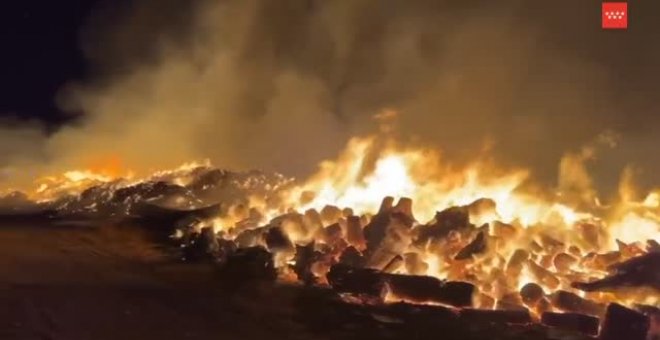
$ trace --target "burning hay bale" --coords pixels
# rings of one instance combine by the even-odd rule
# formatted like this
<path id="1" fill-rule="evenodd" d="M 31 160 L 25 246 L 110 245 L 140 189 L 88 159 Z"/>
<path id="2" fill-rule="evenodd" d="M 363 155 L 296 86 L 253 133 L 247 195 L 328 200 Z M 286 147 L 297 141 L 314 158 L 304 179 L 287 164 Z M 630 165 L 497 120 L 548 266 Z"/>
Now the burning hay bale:
<path id="1" fill-rule="evenodd" d="M 520 274 L 524 265 L 527 261 L 530 256 L 529 252 L 525 250 L 521 249 L 516 249 L 510 258 L 506 265 L 506 271 L 507 275 L 510 275 L 516 277 Z"/>
<path id="2" fill-rule="evenodd" d="M 343 217 L 343 213 L 341 209 L 335 206 L 331 205 L 327 205 L 323 207 L 323 208 L 320 212 L 320 216 L 325 225 L 328 225 L 336 223 Z"/>
<path id="3" fill-rule="evenodd" d="M 575 263 L 577 263 L 577 258 L 574 257 L 568 254 L 561 252 L 560 251 L 553 259 L 553 264 L 555 268 L 559 271 L 564 272 L 568 272 Z"/>
<path id="4" fill-rule="evenodd" d="M 478 277 L 461 274 L 465 267 L 457 264 L 463 262 L 470 266 L 481 265 L 474 257 L 481 253 L 487 260 L 501 245 L 486 246 L 488 241 L 496 232 L 511 237 L 520 231 L 512 225 L 494 222 L 492 230 L 488 225 L 478 228 L 471 224 L 467 208 L 452 208 L 439 212 L 431 225 L 410 225 L 412 219 L 406 215 L 410 201 L 394 205 L 391 198 L 382 201 L 380 212 L 364 224 L 364 218 L 330 207 L 320 214 L 310 209 L 296 219 L 298 228 L 282 228 L 287 217 L 279 217 L 263 227 L 243 231 L 236 239 L 239 245 L 252 234 L 247 244 L 256 245 L 262 243 L 267 247 L 270 260 L 282 253 L 290 253 L 292 257 L 289 267 L 300 281 L 308 285 L 315 285 L 326 280 L 332 289 L 339 293 L 348 293 L 366 300 L 383 302 L 402 301 L 418 304 L 441 304 L 464 308 L 473 306 L 473 298 L 479 296 L 479 306 L 488 306 L 483 298 L 491 294 L 497 298 L 491 298 L 491 310 L 468 308 L 461 311 L 461 320 L 477 320 L 482 323 L 511 323 L 526 324 L 533 321 L 528 307 L 540 316 L 543 323 L 552 327 L 594 335 L 597 329 L 598 317 L 605 315 L 605 305 L 560 289 L 567 277 L 578 277 L 573 269 L 581 263 L 577 257 L 581 251 L 547 235 L 540 235 L 537 242 L 532 240 L 528 249 L 515 249 L 508 260 L 499 257 L 500 269 L 493 270 L 493 291 L 485 285 L 486 292 L 480 292 L 472 283 L 441 280 L 425 275 L 430 268 L 418 251 L 410 252 L 406 250 L 432 240 L 441 241 L 454 248 L 444 250 L 442 255 L 450 270 L 457 270 L 457 276 L 478 282 Z M 295 235 L 305 235 L 308 224 L 316 231 L 312 242 L 295 244 L 288 236 L 294 230 Z M 537 283 L 529 283 L 518 290 L 509 287 L 524 273 Z M 637 260 L 615 266 L 619 272 L 635 271 Z M 597 262 L 612 261 L 600 254 L 594 254 L 586 257 Z M 269 277 L 273 278 L 280 269 L 274 268 Z M 225 262 L 236 262 L 231 255 Z M 552 312 L 553 307 L 566 313 Z"/>
<path id="5" fill-rule="evenodd" d="M 543 267 L 535 263 L 534 261 L 528 260 L 526 263 L 527 267 L 539 283 L 541 283 L 553 290 L 559 287 L 560 282 L 558 278 L 551 272 L 547 270 Z"/>
<path id="6" fill-rule="evenodd" d="M 365 238 L 361 224 L 360 218 L 357 216 L 347 216 L 346 238 L 347 242 L 352 246 L 363 250 L 366 246 L 366 242 Z"/>
<path id="7" fill-rule="evenodd" d="M 528 197 L 511 200 L 471 197 L 450 197 L 439 202 L 473 202 L 465 205 L 433 207 L 426 197 L 422 205 L 432 209 L 420 214 L 412 198 L 384 197 L 376 211 L 377 201 L 363 205 L 353 199 L 332 201 L 334 192 L 319 199 L 305 187 L 286 188 L 286 179 L 257 172 L 241 174 L 204 167 L 197 167 L 176 173 L 163 173 L 144 181 L 129 183 L 118 181 L 103 182 L 49 203 L 48 207 L 56 207 L 60 217 L 89 216 L 96 218 L 118 217 L 131 219 L 176 236 L 186 260 L 208 262 L 218 266 L 224 280 L 296 280 L 308 286 L 328 287 L 345 298 L 349 294 L 359 302 L 370 301 L 385 309 L 396 306 L 401 311 L 421 310 L 451 312 L 450 322 L 518 324 L 521 328 L 539 317 L 548 326 L 594 335 L 598 318 L 604 316 L 608 302 L 647 302 L 641 291 L 627 295 L 600 293 L 626 287 L 646 287 L 660 291 L 659 247 L 656 239 L 646 243 L 617 241 L 618 249 L 607 248 L 605 244 L 614 243 L 604 224 L 592 215 L 571 209 L 560 202 L 537 202 L 519 214 L 515 211 Z M 616 315 L 603 322 L 611 325 L 604 334 L 616 333 Z M 393 304 L 397 300 L 420 306 L 408 309 L 409 304 Z M 340 206 L 337 202 L 356 202 L 355 206 Z M 511 191 L 495 197 L 514 197 Z M 611 275 L 600 278 L 607 268 Z"/>

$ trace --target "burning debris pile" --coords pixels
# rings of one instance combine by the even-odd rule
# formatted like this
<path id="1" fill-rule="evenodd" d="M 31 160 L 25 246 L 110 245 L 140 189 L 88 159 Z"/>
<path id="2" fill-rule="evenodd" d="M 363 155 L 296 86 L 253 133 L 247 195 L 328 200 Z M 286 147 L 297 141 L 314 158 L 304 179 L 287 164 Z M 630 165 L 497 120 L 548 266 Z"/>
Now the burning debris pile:
<path id="1" fill-rule="evenodd" d="M 292 181 L 279 174 L 268 174 L 257 171 L 239 173 L 215 169 L 208 164 L 190 163 L 170 171 L 159 171 L 146 178 L 139 179 L 121 178 L 111 178 L 84 171 L 72 171 L 60 176 L 47 177 L 38 181 L 38 188 L 30 195 L 16 190 L 0 197 L 0 212 L 7 214 L 17 214 L 36 211 L 47 211 L 55 218 L 103 219 L 116 218 L 142 217 L 151 212 L 155 213 L 164 209 L 185 211 L 198 209 L 222 202 L 222 207 L 218 206 L 217 215 L 226 214 L 224 207 L 248 204 L 253 197 L 259 197 L 265 201 L 269 200 L 272 195 Z"/>
<path id="2" fill-rule="evenodd" d="M 528 229 L 501 222 L 477 226 L 471 223 L 470 212 L 495 205 L 492 201 L 483 199 L 466 206 L 451 207 L 441 211 L 428 223 L 419 224 L 411 214 L 411 199 L 401 198 L 396 205 L 392 197 L 385 197 L 377 214 L 368 217 L 354 215 L 351 210 L 326 205 L 320 212 L 313 209 L 300 213 L 293 212 L 277 217 L 264 226 L 215 233 L 210 226 L 197 231 L 189 228 L 182 238 L 186 255 L 189 260 L 209 259 L 218 262 L 223 269 L 230 266 L 232 274 L 241 273 L 298 281 L 308 285 L 329 286 L 349 301 L 364 303 L 405 303 L 431 305 L 455 311 L 460 317 L 509 323 L 527 323 L 535 320 L 550 326 L 568 329 L 595 336 L 602 324 L 601 339 L 617 339 L 637 333 L 636 339 L 645 339 L 652 319 L 657 321 L 660 290 L 660 250 L 656 241 L 628 244 L 619 241 L 619 250 L 598 253 L 597 226 L 581 223 L 576 230 L 576 244 L 567 244 L 552 237 L 547 231 Z M 295 241 L 295 233 L 314 235 L 310 242 Z M 513 241 L 529 237 L 527 247 L 516 247 L 511 251 Z M 443 273 L 442 278 L 430 276 L 432 272 Z"/>
<path id="3" fill-rule="evenodd" d="M 369 138 L 352 140 L 337 161 L 323 163 L 318 174 L 301 184 L 279 175 L 268 175 L 260 172 L 236 173 L 219 170 L 207 165 L 189 165 L 139 180 L 108 178 L 80 172 L 50 178 L 32 194 L 11 193 L 0 200 L 3 205 L 17 207 L 12 212 L 47 211 L 52 218 L 67 219 L 139 218 L 158 224 L 176 239 L 186 261 L 208 261 L 216 264 L 224 274 L 243 279 L 273 279 L 331 288 L 345 300 L 363 305 L 388 306 L 416 305 L 426 311 L 468 322 L 539 323 L 606 339 L 645 339 L 648 334 L 657 334 L 660 311 L 660 195 L 656 191 L 637 201 L 629 197 L 608 206 L 596 200 L 573 209 L 568 200 L 524 190 L 525 172 L 518 171 L 501 173 L 482 161 L 460 170 L 442 165 L 437 154 L 431 150 L 401 148 L 390 141 Z"/>

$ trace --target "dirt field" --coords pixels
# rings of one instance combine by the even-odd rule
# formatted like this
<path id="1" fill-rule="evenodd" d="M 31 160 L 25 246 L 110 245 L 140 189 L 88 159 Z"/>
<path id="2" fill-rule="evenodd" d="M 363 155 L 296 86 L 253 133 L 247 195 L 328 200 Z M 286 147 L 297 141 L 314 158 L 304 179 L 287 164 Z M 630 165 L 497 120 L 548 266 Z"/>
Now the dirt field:
<path id="1" fill-rule="evenodd" d="M 151 242 L 138 229 L 113 227 L 91 228 L 70 228 L 46 226 L 5 225 L 0 228 L 0 305 L 9 307 L 0 309 L 0 339 L 60 339 L 65 340 L 88 339 L 217 339 L 310 338 L 303 328 L 292 321 L 290 296 L 285 292 L 269 294 L 273 287 L 249 287 L 229 292 L 218 289 L 211 267 L 179 263 Z"/>
<path id="2" fill-rule="evenodd" d="M 212 265 L 181 263 L 169 247 L 159 246 L 139 228 L 106 226 L 88 227 L 69 227 L 38 225 L 34 222 L 29 225 L 0 224 L 0 307 L 0 339 L 98 340 L 205 339 L 515 339 L 549 338 L 544 333 L 524 328 L 518 330 L 505 326 L 478 328 L 450 324 L 442 325 L 434 319 L 414 317 L 405 323 L 390 320 L 339 301 L 326 291 L 266 283 L 247 284 L 219 276 Z M 568 339 L 558 334 L 554 339 Z"/>

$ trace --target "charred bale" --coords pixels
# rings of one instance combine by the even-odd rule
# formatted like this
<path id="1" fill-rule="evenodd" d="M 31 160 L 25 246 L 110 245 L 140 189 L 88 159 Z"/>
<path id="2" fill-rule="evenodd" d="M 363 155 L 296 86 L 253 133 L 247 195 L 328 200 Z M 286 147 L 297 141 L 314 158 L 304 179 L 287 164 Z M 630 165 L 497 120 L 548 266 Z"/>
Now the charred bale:
<path id="1" fill-rule="evenodd" d="M 362 294 L 379 297 L 383 294 L 385 287 L 385 283 L 381 274 L 376 270 L 365 268 L 355 268 L 342 264 L 338 264 L 332 266 L 326 277 L 329 283 L 335 291 L 342 293 Z"/>
<path id="2" fill-rule="evenodd" d="M 270 251 L 274 251 L 276 252 L 281 251 L 285 251 L 289 250 L 293 248 L 293 246 L 287 235 L 283 232 L 282 228 L 278 227 L 272 227 L 268 229 L 265 235 L 265 241 L 267 246 Z"/>
<path id="3" fill-rule="evenodd" d="M 595 316 L 602 316 L 605 310 L 605 306 L 593 301 L 585 299 L 571 292 L 561 290 L 551 294 L 551 303 L 556 307 L 564 311 L 590 315 Z"/>
<path id="4" fill-rule="evenodd" d="M 544 312 L 541 317 L 541 322 L 545 325 L 562 329 L 575 331 L 589 335 L 597 335 L 599 328 L 599 320 L 597 317 L 576 313 L 566 313 Z"/>
<path id="5" fill-rule="evenodd" d="M 530 314 L 526 309 L 514 310 L 491 310 L 467 308 L 460 311 L 460 319 L 471 324 L 485 323 L 510 324 L 527 324 L 533 322 Z"/>
<path id="6" fill-rule="evenodd" d="M 245 248 L 257 246 L 260 242 L 263 235 L 267 232 L 268 228 L 266 227 L 260 227 L 258 228 L 245 230 L 238 235 L 235 239 L 235 241 L 240 248 Z"/>
<path id="7" fill-rule="evenodd" d="M 335 290 L 339 292 L 377 296 L 382 296 L 385 287 L 396 297 L 406 301 L 422 303 L 427 302 L 441 303 L 460 307 L 472 305 L 472 298 L 475 288 L 472 284 L 464 282 L 445 282 L 435 278 L 427 276 L 401 275 L 383 273 L 373 269 L 363 268 L 354 268 L 341 264 L 333 265 L 327 275 L 328 282 Z"/>
<path id="8" fill-rule="evenodd" d="M 313 264 L 321 257 L 321 253 L 315 251 L 315 245 L 313 242 L 304 246 L 296 245 L 296 252 L 294 258 L 295 263 L 292 267 L 294 272 L 297 276 L 300 281 L 307 285 L 313 284 L 317 282 L 317 277 L 313 273 L 311 269 Z"/>
<path id="9" fill-rule="evenodd" d="M 407 275 L 385 274 L 384 278 L 386 281 L 390 292 L 394 295 L 405 300 L 419 303 L 430 302 L 440 303 L 459 307 L 472 306 L 472 299 L 475 289 L 474 285 L 464 282 L 445 282 L 433 277 L 425 276 Z"/>
<path id="10" fill-rule="evenodd" d="M 396 255 L 383 267 L 382 272 L 387 273 L 394 273 L 404 265 L 404 260 L 402 256 L 400 255 Z"/>
<path id="11" fill-rule="evenodd" d="M 169 236 L 172 231 L 182 221 L 201 221 L 216 217 L 221 215 L 221 206 L 216 204 L 197 209 L 189 210 L 183 210 L 164 207 L 149 203 L 139 202 L 132 210 L 134 214 L 140 223 L 156 232 L 168 233 Z"/>
<path id="12" fill-rule="evenodd" d="M 256 247 L 242 248 L 230 255 L 224 263 L 220 266 L 219 271 L 222 276 L 228 280 L 234 280 L 237 282 L 259 280 L 272 280 L 276 279 L 277 275 L 272 256 L 265 248 L 258 246 Z"/>
<path id="13" fill-rule="evenodd" d="M 483 253 L 486 249 L 486 236 L 484 231 L 480 231 L 476 236 L 470 243 L 460 250 L 454 258 L 456 260 L 464 260 L 468 259 L 477 254 Z"/>
<path id="14" fill-rule="evenodd" d="M 412 207 L 413 203 L 412 199 L 405 197 L 399 199 L 396 205 L 393 209 L 394 213 L 399 215 L 402 220 L 406 221 L 406 224 L 410 227 L 414 223 L 415 219 L 413 213 Z"/>
<path id="15" fill-rule="evenodd" d="M 500 299 L 498 299 L 495 305 L 495 309 L 502 310 L 527 310 L 523 301 L 519 293 L 512 292 L 511 293 L 507 293 L 503 295 Z"/>
<path id="16" fill-rule="evenodd" d="M 437 212 L 434 219 L 435 223 L 428 225 L 420 226 L 418 229 L 418 233 L 417 242 L 423 244 L 433 239 L 442 239 L 448 236 L 453 231 L 466 231 L 474 227 L 469 222 L 469 215 L 467 207 L 452 207 L 439 212 Z"/>
<path id="17" fill-rule="evenodd" d="M 451 309 L 443 306 L 423 305 L 412 304 L 403 302 L 396 302 L 396 303 L 373 305 L 366 308 L 373 314 L 383 315 L 393 319 L 400 320 L 408 324 L 412 324 L 416 326 L 436 326 L 433 328 L 441 329 L 444 324 L 456 326 L 458 319 L 458 313 Z"/>
<path id="18" fill-rule="evenodd" d="M 635 306 L 635 309 L 649 317 L 650 325 L 648 334 L 648 338 L 655 340 L 660 339 L 660 308 L 654 306 L 646 305 L 641 305 L 639 304 Z"/>
<path id="19" fill-rule="evenodd" d="M 121 188 L 115 191 L 109 203 L 116 207 L 123 207 L 128 214 L 136 215 L 146 218 L 156 218 L 161 217 L 159 212 L 153 213 L 152 208 L 157 210 L 159 207 L 152 204 L 144 203 L 149 200 L 161 197 L 168 197 L 178 195 L 186 195 L 189 191 L 185 188 L 176 184 L 172 184 L 162 181 L 156 182 L 144 182 L 132 186 Z M 169 208 L 161 208 L 166 210 Z"/>
<path id="20" fill-rule="evenodd" d="M 342 229 L 339 223 L 335 223 L 323 229 L 323 236 L 324 240 L 326 243 L 331 245 L 336 243 L 342 240 Z"/>
<path id="21" fill-rule="evenodd" d="M 580 282 L 576 282 L 571 285 L 575 288 L 586 291 L 604 291 L 613 290 L 626 287 L 650 287 L 660 291 L 660 252 L 651 252 L 611 266 L 611 268 L 615 273 L 602 279 L 586 283 Z"/>
<path id="22" fill-rule="evenodd" d="M 339 263 L 352 267 L 357 268 L 361 268 L 365 266 L 366 261 L 364 257 L 361 252 L 354 247 L 350 246 L 345 248 L 341 254 L 339 258 Z"/>
<path id="23" fill-rule="evenodd" d="M 218 253 L 217 254 L 217 258 L 219 262 L 224 262 L 233 254 L 238 250 L 238 246 L 234 241 L 228 240 L 218 237 L 217 240 L 219 247 Z"/>
<path id="24" fill-rule="evenodd" d="M 195 262 L 200 261 L 212 261 L 216 259 L 220 251 L 220 246 L 217 237 L 212 228 L 208 227 L 204 227 L 199 234 L 194 234 L 191 239 L 187 244 L 184 244 L 183 251 L 183 257 L 185 261 Z"/>
<path id="25" fill-rule="evenodd" d="M 544 296 L 545 294 L 542 287 L 535 283 L 526 283 L 520 290 L 520 295 L 522 302 L 529 306 L 537 304 Z"/>
<path id="26" fill-rule="evenodd" d="M 600 340 L 619 340 L 623 339 L 630 340 L 645 340 L 649 331 L 650 323 L 648 316 L 615 303 L 608 305 L 607 309 L 599 337 Z"/>
<path id="27" fill-rule="evenodd" d="M 405 221 L 401 221 L 397 215 L 393 213 L 388 225 L 385 229 L 385 235 L 379 242 L 376 248 L 369 248 L 364 252 L 367 259 L 367 265 L 373 268 L 382 269 L 390 262 L 392 258 L 404 252 L 411 241 L 411 233 L 410 229 L 405 223 Z"/>
<path id="28" fill-rule="evenodd" d="M 647 252 L 660 252 L 660 243 L 657 242 L 657 241 L 650 239 L 652 240 L 647 240 L 647 244 L 646 248 Z"/>
<path id="29" fill-rule="evenodd" d="M 394 198 L 388 196 L 383 199 L 380 206 L 380 210 L 362 230 L 367 247 L 367 252 L 371 253 L 378 248 L 385 237 L 392 218 L 392 205 L 394 202 Z"/>
<path id="30" fill-rule="evenodd" d="M 394 198 L 390 196 L 388 196 L 382 199 L 378 214 L 381 214 L 388 213 L 392 210 L 394 202 Z"/>
<path id="31" fill-rule="evenodd" d="M 218 169 L 213 169 L 202 174 L 194 179 L 193 182 L 188 185 L 188 187 L 195 192 L 202 192 L 214 189 L 214 188 L 220 184 L 226 179 L 228 178 L 229 172 Z"/>
<path id="32" fill-rule="evenodd" d="M 373 217 L 371 221 L 364 227 L 363 232 L 364 237 L 366 241 L 366 249 L 367 253 L 371 253 L 375 251 L 380 245 L 386 236 L 386 232 L 391 220 L 391 217 L 389 213 L 379 213 Z"/>

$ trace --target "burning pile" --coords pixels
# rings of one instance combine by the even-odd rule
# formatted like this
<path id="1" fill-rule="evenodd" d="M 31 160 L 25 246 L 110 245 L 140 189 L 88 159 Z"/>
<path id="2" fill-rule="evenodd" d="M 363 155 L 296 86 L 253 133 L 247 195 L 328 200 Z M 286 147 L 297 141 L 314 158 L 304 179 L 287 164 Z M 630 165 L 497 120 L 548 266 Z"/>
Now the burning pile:
<path id="1" fill-rule="evenodd" d="M 631 193 L 629 181 L 623 181 L 620 200 L 606 206 L 589 190 L 548 194 L 528 186 L 526 171 L 500 171 L 487 161 L 478 161 L 462 169 L 444 165 L 434 150 L 401 147 L 387 137 L 354 138 L 336 162 L 324 162 L 317 174 L 301 185 L 282 176 L 259 173 L 233 173 L 215 169 L 208 165 L 191 165 L 138 180 L 108 178 L 84 172 L 70 173 L 63 178 L 52 177 L 29 195 L 10 194 L 3 201 L 29 203 L 60 218 L 88 218 L 173 216 L 174 236 L 179 241 L 185 260 L 211 260 L 233 275 L 250 275 L 331 287 L 349 301 L 377 304 L 403 302 L 455 309 L 461 318 L 521 323 L 539 320 L 548 325 L 597 334 L 602 319 L 601 338 L 615 339 L 621 334 L 646 336 L 650 319 L 658 320 L 660 295 L 660 192 L 653 192 L 638 200 Z M 567 157 L 568 168 L 583 170 L 576 157 Z"/>

